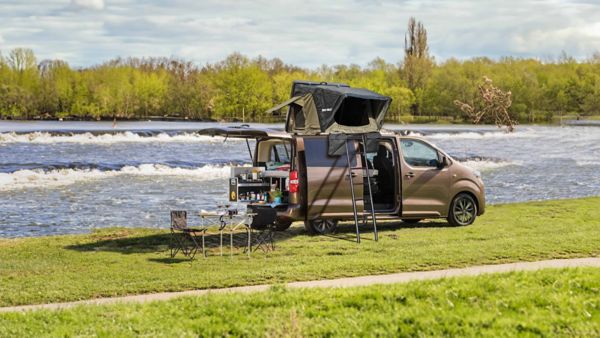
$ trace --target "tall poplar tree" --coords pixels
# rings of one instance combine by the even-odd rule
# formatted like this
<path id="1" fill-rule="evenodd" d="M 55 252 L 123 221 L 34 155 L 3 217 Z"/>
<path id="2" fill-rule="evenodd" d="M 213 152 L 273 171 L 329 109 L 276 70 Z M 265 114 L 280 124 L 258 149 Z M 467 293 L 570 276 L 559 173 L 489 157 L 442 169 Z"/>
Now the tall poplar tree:
<path id="1" fill-rule="evenodd" d="M 409 89 L 414 93 L 415 101 L 411 107 L 412 115 L 421 115 L 420 107 L 421 108 L 424 95 L 424 91 L 433 66 L 433 59 L 429 54 L 429 50 L 427 42 L 427 32 L 423 24 L 419 22 L 412 16 L 408 22 L 408 29 L 405 38 L 404 58 L 401 70 L 402 77 L 406 82 Z"/>

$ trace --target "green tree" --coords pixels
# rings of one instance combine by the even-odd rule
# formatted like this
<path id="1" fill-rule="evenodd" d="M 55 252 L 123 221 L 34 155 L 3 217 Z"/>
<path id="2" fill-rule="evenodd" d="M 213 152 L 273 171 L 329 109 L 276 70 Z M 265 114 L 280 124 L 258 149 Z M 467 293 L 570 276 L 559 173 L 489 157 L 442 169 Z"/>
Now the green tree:
<path id="1" fill-rule="evenodd" d="M 384 89 L 381 93 L 392 98 L 392 102 L 389 107 L 388 118 L 395 121 L 401 121 L 401 116 L 408 114 L 415 101 L 415 97 L 411 90 L 407 88 L 398 86 L 392 86 Z"/>
<path id="2" fill-rule="evenodd" d="M 272 93 L 271 82 L 267 73 L 262 70 L 256 63 L 250 61 L 239 53 L 235 53 L 229 56 L 215 67 L 214 81 L 216 92 L 214 108 L 217 117 L 232 120 L 238 119 L 259 120 L 262 115 L 272 104 Z"/>
<path id="3" fill-rule="evenodd" d="M 284 101 L 289 99 L 291 92 L 291 88 L 293 81 L 298 80 L 311 80 L 311 79 L 306 72 L 296 70 L 292 72 L 282 71 L 273 75 L 272 79 L 273 97 L 273 103 L 276 104 Z"/>
<path id="4" fill-rule="evenodd" d="M 39 89 L 39 76 L 37 66 L 37 61 L 33 52 L 31 49 L 17 48 L 10 51 L 4 62 L 10 71 L 7 72 L 8 78 L 8 83 L 3 90 L 5 111 L 7 115 L 13 118 L 23 118 L 28 119 L 36 115 L 37 93 Z"/>
<path id="5" fill-rule="evenodd" d="M 412 111 L 414 115 L 421 115 L 420 107 L 423 103 L 424 90 L 434 64 L 433 59 L 429 54 L 429 49 L 427 41 L 427 32 L 424 26 L 421 22 L 417 22 L 415 18 L 411 17 L 408 23 L 408 30 L 405 36 L 404 58 L 402 68 L 402 75 L 408 86 L 415 95 L 415 102 L 412 107 Z"/>

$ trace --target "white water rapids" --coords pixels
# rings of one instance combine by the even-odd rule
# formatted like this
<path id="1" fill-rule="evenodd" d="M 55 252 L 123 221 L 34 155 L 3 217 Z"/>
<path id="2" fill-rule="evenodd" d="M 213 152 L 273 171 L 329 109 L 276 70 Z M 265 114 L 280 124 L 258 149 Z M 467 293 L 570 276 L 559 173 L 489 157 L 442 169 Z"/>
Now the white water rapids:
<path id="1" fill-rule="evenodd" d="M 227 176 L 231 166 L 247 164 L 249 157 L 245 143 L 237 140 L 197 135 L 193 130 L 216 125 L 205 123 L 134 122 L 121 124 L 114 131 L 106 123 L 0 122 L 0 237 L 12 237 L 84 232 L 96 227 L 119 226 L 163 227 L 168 225 L 168 209 L 208 210 L 227 199 Z M 600 195 L 600 127 L 553 127 L 519 126 L 513 134 L 507 134 L 493 127 L 388 125 L 387 129 L 409 129 L 438 145 L 459 161 L 481 172 L 485 183 L 488 203 L 500 203 Z"/>

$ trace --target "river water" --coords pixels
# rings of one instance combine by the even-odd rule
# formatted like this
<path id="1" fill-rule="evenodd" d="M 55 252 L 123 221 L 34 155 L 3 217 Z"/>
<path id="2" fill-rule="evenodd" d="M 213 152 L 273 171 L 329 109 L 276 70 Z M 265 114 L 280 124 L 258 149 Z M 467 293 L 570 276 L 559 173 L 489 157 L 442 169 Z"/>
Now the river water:
<path id="1" fill-rule="evenodd" d="M 94 228 L 116 226 L 145 227 L 168 227 L 169 209 L 184 209 L 191 210 L 210 209 L 227 198 L 227 179 L 230 166 L 248 163 L 249 157 L 244 141 L 195 135 L 192 130 L 218 125 L 213 123 L 169 122 L 120 122 L 114 129 L 111 122 L 0 122 L 0 237 L 35 236 L 86 232 Z M 451 156 L 482 172 L 489 204 L 534 200 L 541 200 L 600 195 L 600 128 L 591 126 L 571 127 L 519 126 L 513 134 L 507 134 L 494 127 L 472 126 L 386 125 L 386 129 L 414 131 L 447 151 Z"/>

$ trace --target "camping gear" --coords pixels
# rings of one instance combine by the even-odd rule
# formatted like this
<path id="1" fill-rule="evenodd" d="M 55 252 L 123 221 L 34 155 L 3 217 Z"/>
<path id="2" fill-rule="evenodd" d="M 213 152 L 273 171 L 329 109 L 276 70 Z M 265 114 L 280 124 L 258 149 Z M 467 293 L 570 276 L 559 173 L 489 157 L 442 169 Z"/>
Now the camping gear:
<path id="1" fill-rule="evenodd" d="M 206 257 L 205 246 L 205 234 L 207 229 L 205 227 L 201 228 L 192 228 L 188 227 L 187 218 L 187 212 L 182 210 L 174 210 L 170 212 L 171 218 L 171 227 L 170 225 L 171 234 L 169 248 L 170 246 L 170 255 L 172 259 L 180 250 L 184 256 L 193 260 L 197 252 L 200 248 L 200 244 L 198 242 L 198 237 L 201 237 L 201 246 L 203 255 Z"/>
<path id="2" fill-rule="evenodd" d="M 205 211 L 207 210 L 201 210 L 198 214 L 201 219 L 202 225 L 204 228 L 217 227 L 219 232 L 219 239 L 220 255 L 223 256 L 223 241 L 224 233 L 228 226 L 234 223 L 234 218 L 242 217 L 242 223 L 250 223 L 245 221 L 244 215 L 240 215 L 237 209 L 230 209 L 228 205 L 224 206 L 222 205 L 217 207 L 217 210 Z M 233 247 L 233 233 L 237 228 L 237 223 L 232 230 L 230 227 L 230 255 L 232 255 Z"/>
<path id="3" fill-rule="evenodd" d="M 288 107 L 285 130 L 290 133 L 301 135 L 314 135 L 322 133 L 351 133 L 349 134 L 376 132 L 381 129 L 391 98 L 376 93 L 366 89 L 352 88 L 344 84 L 317 82 L 295 81 L 292 87 L 292 98 L 266 111 L 274 114 L 284 107 Z"/>
<path id="4" fill-rule="evenodd" d="M 219 205 L 216 210 L 202 210 L 197 213 L 201 220 L 201 226 L 197 228 L 188 227 L 187 211 L 181 210 L 171 210 L 171 227 L 170 254 L 172 258 L 180 251 L 187 257 L 193 260 L 197 252 L 201 249 L 206 258 L 205 236 L 208 229 L 215 226 L 219 232 L 219 241 L 220 255 L 223 257 L 224 237 L 228 232 L 229 240 L 230 256 L 233 255 L 234 239 L 234 234 L 247 234 L 243 241 L 243 252 L 249 256 L 251 252 L 256 251 L 260 248 L 263 252 L 273 251 L 275 247 L 273 241 L 275 228 L 273 220 L 277 212 L 269 207 L 256 213 L 251 209 L 244 213 L 227 205 Z M 271 224 L 265 226 L 265 222 L 270 222 Z"/>
<path id="5" fill-rule="evenodd" d="M 259 208 L 251 210 L 255 214 L 250 225 L 251 231 L 255 232 L 254 240 L 252 243 L 255 249 L 250 248 L 251 251 L 256 251 L 260 248 L 264 252 L 274 251 L 275 248 L 274 243 L 274 232 L 276 231 L 274 223 L 277 215 L 275 209 L 266 207 L 267 208 Z"/>

